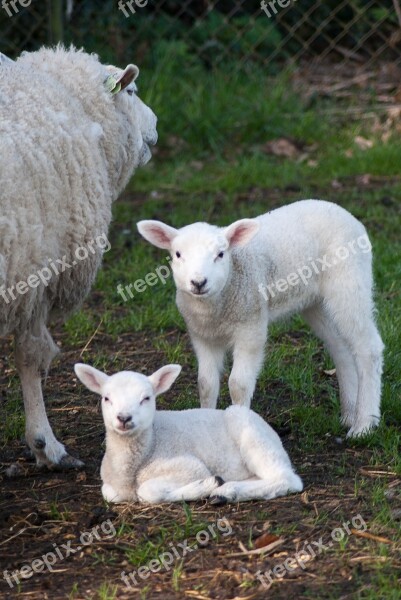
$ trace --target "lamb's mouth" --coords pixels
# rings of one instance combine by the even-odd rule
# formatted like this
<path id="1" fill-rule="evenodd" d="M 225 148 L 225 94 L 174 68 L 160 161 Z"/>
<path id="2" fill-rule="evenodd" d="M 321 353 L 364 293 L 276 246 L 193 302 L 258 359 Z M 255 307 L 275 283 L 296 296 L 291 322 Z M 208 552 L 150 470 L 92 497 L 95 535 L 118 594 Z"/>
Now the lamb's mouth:
<path id="1" fill-rule="evenodd" d="M 129 424 L 125 425 L 121 424 L 116 426 L 115 429 L 118 434 L 123 435 L 131 434 L 133 431 L 135 427 L 133 424 Z"/>
<path id="2" fill-rule="evenodd" d="M 192 295 L 199 297 L 202 296 L 206 296 L 209 294 L 209 290 L 195 290 L 191 289 L 190 291 Z"/>

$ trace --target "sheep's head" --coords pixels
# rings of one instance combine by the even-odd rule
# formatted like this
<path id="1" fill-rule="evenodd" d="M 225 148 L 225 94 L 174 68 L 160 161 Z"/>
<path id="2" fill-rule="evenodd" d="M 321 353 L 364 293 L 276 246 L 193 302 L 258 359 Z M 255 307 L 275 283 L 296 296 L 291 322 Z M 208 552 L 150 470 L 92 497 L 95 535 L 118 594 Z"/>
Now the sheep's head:
<path id="1" fill-rule="evenodd" d="M 195 223 L 177 230 L 158 221 L 140 221 L 137 226 L 140 233 L 146 240 L 157 247 L 169 250 L 172 257 L 172 269 L 177 289 L 199 298 L 206 298 L 220 293 L 226 284 L 230 273 L 231 253 L 233 249 L 245 246 L 254 236 L 259 228 L 257 221 L 250 219 L 242 219 L 225 228 L 220 228 L 204 223 Z"/>
<path id="2" fill-rule="evenodd" d="M 77 363 L 74 368 L 76 375 L 85 386 L 92 391 L 102 396 L 102 411 L 106 429 L 121 435 L 134 435 L 149 428 L 153 421 L 156 408 L 155 397 L 169 389 L 181 371 L 181 367 L 177 365 L 166 365 L 148 377 L 139 373 L 127 371 L 120 372 L 110 376 L 88 365 Z"/>
<path id="3" fill-rule="evenodd" d="M 157 124 L 157 118 L 151 109 L 145 104 L 140 99 L 137 95 L 137 86 L 135 82 L 139 74 L 139 70 L 136 65 L 130 64 L 124 70 L 113 66 L 107 66 L 106 70 L 108 74 L 105 80 L 104 84 L 108 92 L 115 97 L 115 102 L 121 104 L 124 111 L 131 111 L 137 115 L 139 125 L 143 143 L 140 151 L 139 164 L 144 165 L 151 159 L 151 152 L 149 146 L 156 144 L 158 137 L 156 126 Z"/>

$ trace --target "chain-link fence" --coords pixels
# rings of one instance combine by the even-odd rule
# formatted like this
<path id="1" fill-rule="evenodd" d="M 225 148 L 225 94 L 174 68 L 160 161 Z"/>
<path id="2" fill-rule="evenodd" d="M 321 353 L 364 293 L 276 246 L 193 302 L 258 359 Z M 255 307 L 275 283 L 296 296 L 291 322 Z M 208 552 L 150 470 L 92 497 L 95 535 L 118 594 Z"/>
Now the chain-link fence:
<path id="1" fill-rule="evenodd" d="M 60 40 L 100 53 L 102 60 L 123 64 L 131 56 L 141 65 L 155 65 L 167 50 L 183 54 L 191 61 L 197 61 L 207 69 L 225 67 L 229 64 L 248 69 L 255 65 L 261 65 L 267 74 L 277 74 L 288 63 L 297 66 L 300 79 L 307 76 L 311 84 L 316 81 L 334 84 L 337 95 L 344 94 L 343 80 L 347 79 L 359 85 L 374 86 L 377 79 L 382 81 L 381 94 L 397 89 L 401 78 L 401 12 L 398 0 L 162 0 L 108 0 L 102 3 L 92 0 L 0 0 L 1 51 L 14 57 L 24 50 L 33 50 L 45 43 L 53 43 Z M 301 69 L 308 65 L 307 74 Z"/>

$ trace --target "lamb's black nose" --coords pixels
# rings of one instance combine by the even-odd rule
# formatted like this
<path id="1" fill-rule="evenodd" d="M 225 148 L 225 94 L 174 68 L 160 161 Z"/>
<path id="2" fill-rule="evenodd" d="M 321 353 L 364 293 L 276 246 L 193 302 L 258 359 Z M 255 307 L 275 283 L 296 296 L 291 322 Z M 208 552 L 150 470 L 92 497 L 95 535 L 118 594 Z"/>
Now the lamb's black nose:
<path id="1" fill-rule="evenodd" d="M 191 280 L 191 284 L 199 291 L 201 291 L 204 286 L 206 285 L 207 281 L 207 279 L 206 278 L 201 281 L 199 281 Z"/>
<path id="2" fill-rule="evenodd" d="M 124 425 L 132 420 L 132 416 L 128 415 L 126 415 L 121 413 L 117 415 L 117 419 Z"/>

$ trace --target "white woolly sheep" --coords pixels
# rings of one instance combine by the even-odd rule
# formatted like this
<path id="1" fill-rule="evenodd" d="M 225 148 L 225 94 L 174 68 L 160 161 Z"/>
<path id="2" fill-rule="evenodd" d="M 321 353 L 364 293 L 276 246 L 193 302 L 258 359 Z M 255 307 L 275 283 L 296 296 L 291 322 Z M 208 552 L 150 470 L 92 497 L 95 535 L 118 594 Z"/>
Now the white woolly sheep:
<path id="1" fill-rule="evenodd" d="M 209 497 L 213 503 L 271 498 L 302 490 L 302 481 L 293 471 L 289 458 L 277 434 L 261 417 L 246 407 L 232 406 L 226 410 L 194 409 L 179 411 L 156 411 L 155 397 L 169 389 L 182 369 L 179 365 L 166 365 L 148 377 L 136 372 L 122 372 L 109 376 L 88 365 L 75 364 L 76 375 L 87 388 L 102 396 L 102 409 L 106 430 L 106 452 L 101 465 L 102 493 L 105 500 L 112 502 L 135 501 L 154 503 L 196 500 Z"/>
<path id="2" fill-rule="evenodd" d="M 263 360 L 268 323 L 295 313 L 301 313 L 318 337 L 323 340 L 335 364 L 339 383 L 342 418 L 343 423 L 350 428 L 348 436 L 362 434 L 379 422 L 383 344 L 373 318 L 371 247 L 366 231 L 362 224 L 344 209 L 332 203 L 316 200 L 304 200 L 280 208 L 254 219 L 242 219 L 225 228 L 218 228 L 205 223 L 196 223 L 177 230 L 157 221 L 140 221 L 137 228 L 144 238 L 157 247 L 169 250 L 172 256 L 172 268 L 177 290 L 177 305 L 186 322 L 198 361 L 198 384 L 202 407 L 215 408 L 219 392 L 219 381 L 226 352 L 232 350 L 233 366 L 229 380 L 230 395 L 234 403 L 249 406 Z"/>
<path id="3" fill-rule="evenodd" d="M 154 144 L 157 139 L 155 114 L 135 95 L 138 68 L 131 64 L 124 70 L 103 66 L 96 56 L 72 49 L 59 47 L 24 54 L 15 62 L 8 60 L 0 67 L 0 150 L 2 158 L 0 165 L 0 286 L 1 302 L 0 331 L 2 335 L 14 334 L 16 366 L 21 380 L 26 417 L 26 440 L 39 465 L 70 467 L 83 464 L 68 455 L 63 445 L 55 438 L 47 418 L 41 388 L 41 372 L 46 373 L 52 359 L 58 350 L 47 329 L 48 319 L 56 314 L 64 316 L 79 306 L 89 291 L 100 266 L 111 215 L 111 205 L 126 185 L 135 168 L 147 162 L 151 156 L 148 144 Z M 88 255 L 83 261 L 81 248 L 88 248 Z"/>

